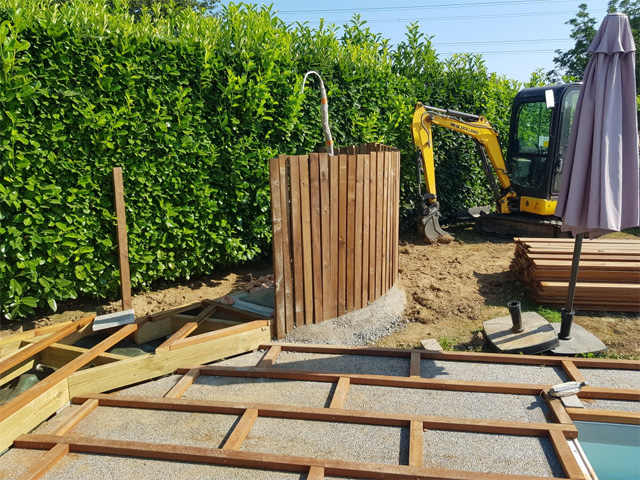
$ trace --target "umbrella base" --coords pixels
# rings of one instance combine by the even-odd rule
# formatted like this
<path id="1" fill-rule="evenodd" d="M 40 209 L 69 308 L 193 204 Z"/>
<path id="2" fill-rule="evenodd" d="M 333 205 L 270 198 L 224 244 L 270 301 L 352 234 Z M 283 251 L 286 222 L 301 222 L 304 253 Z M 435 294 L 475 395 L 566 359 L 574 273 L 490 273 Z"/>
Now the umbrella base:
<path id="1" fill-rule="evenodd" d="M 594 335 L 582 327 L 574 323 L 571 327 L 571 338 L 568 340 L 560 340 L 558 347 L 552 349 L 551 353 L 558 355 L 573 356 L 578 355 L 597 354 L 607 350 L 607 346 Z M 561 323 L 553 323 L 552 326 L 557 335 L 560 331 Z"/>
<path id="2" fill-rule="evenodd" d="M 508 316 L 500 317 L 484 322 L 484 330 L 486 338 L 493 348 L 503 353 L 519 353 L 530 354 L 541 353 L 550 350 L 559 346 L 559 342 L 557 334 L 547 320 L 540 315 L 534 312 L 523 312 L 521 315 L 522 331 L 516 332 L 512 331 L 513 326 L 512 317 Z"/>

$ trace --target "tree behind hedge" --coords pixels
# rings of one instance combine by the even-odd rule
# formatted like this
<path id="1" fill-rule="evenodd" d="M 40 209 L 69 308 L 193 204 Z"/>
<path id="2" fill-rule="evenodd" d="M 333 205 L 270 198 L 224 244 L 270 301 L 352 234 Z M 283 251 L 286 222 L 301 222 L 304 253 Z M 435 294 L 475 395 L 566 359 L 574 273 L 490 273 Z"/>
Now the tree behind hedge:
<path id="1" fill-rule="evenodd" d="M 0 3 L 0 47 L 4 65 L 0 77 L 0 252 L 0 306 L 6 318 L 15 318 L 47 305 L 55 310 L 57 301 L 84 295 L 111 298 L 118 290 L 111 178 L 112 166 L 124 166 L 131 272 L 133 289 L 148 288 L 155 281 L 187 278 L 269 254 L 271 238 L 268 159 L 280 153 L 304 154 L 323 144 L 319 121 L 317 84 L 311 79 L 304 94 L 299 93 L 303 74 L 312 68 L 322 74 L 329 93 L 332 129 L 337 145 L 378 142 L 399 146 L 403 153 L 403 224 L 410 229 L 416 187 L 409 125 L 415 101 L 486 115 L 505 134 L 508 107 L 518 85 L 488 73 L 479 56 L 459 56 L 442 63 L 414 25 L 408 29 L 407 40 L 394 49 L 356 17 L 340 38 L 334 26 L 285 25 L 269 8 L 230 4 L 216 17 L 202 15 L 187 9 L 134 19 L 123 1 L 108 9 L 107 1 L 71 1 L 57 7 L 48 0 L 5 0 Z M 489 194 L 469 138 L 436 131 L 438 185 L 446 215 L 461 207 L 486 202 Z"/>

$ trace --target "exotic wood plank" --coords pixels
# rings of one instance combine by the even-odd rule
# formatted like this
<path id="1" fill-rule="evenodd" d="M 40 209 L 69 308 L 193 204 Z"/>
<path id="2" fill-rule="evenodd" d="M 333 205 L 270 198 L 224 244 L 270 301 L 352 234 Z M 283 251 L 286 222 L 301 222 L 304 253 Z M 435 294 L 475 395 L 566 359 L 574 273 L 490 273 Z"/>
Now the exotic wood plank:
<path id="1" fill-rule="evenodd" d="M 330 164 L 330 201 L 331 205 L 330 216 L 331 221 L 330 230 L 330 240 L 331 250 L 330 254 L 331 264 L 331 305 L 330 312 L 333 318 L 338 317 L 338 293 L 339 261 L 339 189 L 339 157 L 335 155 L 329 158 Z"/>
<path id="2" fill-rule="evenodd" d="M 310 468 L 306 478 L 308 480 L 322 480 L 325 478 L 324 469 L 323 467 L 314 466 Z"/>
<path id="3" fill-rule="evenodd" d="M 322 263 L 321 208 L 320 187 L 319 154 L 310 154 L 310 180 L 312 240 L 313 285 L 314 305 L 314 323 L 320 323 L 324 321 L 323 286 L 322 273 L 323 275 Z"/>
<path id="4" fill-rule="evenodd" d="M 372 303 L 376 298 L 376 270 L 377 266 L 376 247 L 377 232 L 379 227 L 377 225 L 377 185 L 378 155 L 375 151 L 369 155 L 370 160 L 369 183 L 369 217 L 370 221 L 369 232 L 369 261 L 368 284 L 368 298 Z"/>
<path id="5" fill-rule="evenodd" d="M 194 382 L 197 378 L 199 376 L 200 372 L 198 368 L 193 368 L 183 375 L 183 377 L 168 391 L 164 398 L 181 398 L 186 391 Z"/>
<path id="6" fill-rule="evenodd" d="M 383 276 L 382 272 L 383 268 L 383 263 L 384 223 L 384 182 L 385 154 L 382 152 L 378 152 L 377 155 L 376 197 L 376 264 L 375 299 L 379 298 L 383 293 L 382 280 Z"/>
<path id="7" fill-rule="evenodd" d="M 394 479 L 403 480 L 416 479 L 433 480 L 437 479 L 454 480 L 477 480 L 478 472 L 390 465 L 296 456 L 269 454 L 202 447 L 91 438 L 78 436 L 58 436 L 29 434 L 20 436 L 15 443 L 18 448 L 48 449 L 60 443 L 68 444 L 71 452 L 78 452 L 160 459 L 187 462 L 225 465 L 252 468 L 305 473 L 313 467 L 323 468 L 325 475 L 374 479 Z M 487 480 L 560 480 L 553 477 L 544 477 L 491 473 L 482 475 Z"/>
<path id="8" fill-rule="evenodd" d="M 290 224 L 289 185 L 287 171 L 287 165 L 288 161 L 285 156 L 279 156 L 278 161 L 278 166 L 280 181 L 280 197 L 282 220 L 281 218 L 282 238 L 283 272 L 284 294 L 285 320 L 286 329 L 287 333 L 292 332 L 294 327 L 294 315 L 293 295 L 292 272 L 292 260 Z"/>
<path id="9" fill-rule="evenodd" d="M 186 347 L 211 341 L 212 340 L 228 337 L 244 332 L 269 326 L 269 320 L 255 320 L 250 322 L 245 323 L 223 329 L 205 333 L 195 336 L 186 338 L 176 341 L 170 345 L 170 350 L 172 351 Z"/>
<path id="10" fill-rule="evenodd" d="M 573 425 L 481 419 L 461 418 L 427 415 L 366 411 L 256 403 L 236 401 L 230 402 L 188 399 L 174 399 L 126 395 L 86 394 L 73 397 L 73 403 L 81 403 L 89 399 L 97 399 L 101 406 L 210 413 L 241 415 L 248 409 L 256 409 L 261 417 L 267 417 L 347 423 L 404 427 L 408 427 L 412 421 L 422 422 L 424 428 L 458 431 L 490 433 L 527 436 L 546 436 L 551 431 L 557 431 L 568 438 L 577 438 L 577 430 Z"/>
<path id="11" fill-rule="evenodd" d="M 344 406 L 350 385 L 350 379 L 347 377 L 341 377 L 338 381 L 336 385 L 335 390 L 332 397 L 331 403 L 329 408 L 336 409 L 340 409 L 344 408 Z"/>
<path id="12" fill-rule="evenodd" d="M 410 368 L 409 377 L 421 377 L 421 358 L 419 352 L 412 352 L 410 359 Z"/>
<path id="13" fill-rule="evenodd" d="M 302 230 L 300 178 L 300 170 L 298 158 L 290 158 L 290 185 L 291 207 L 291 233 L 293 257 L 294 307 L 296 327 L 304 325 L 304 310 L 305 308 L 304 297 L 303 259 Z"/>
<path id="14" fill-rule="evenodd" d="M 363 213 L 362 236 L 362 285 L 361 289 L 362 293 L 361 304 L 364 308 L 368 305 L 369 293 L 369 268 L 370 254 L 369 250 L 370 242 L 370 222 L 371 218 L 370 213 L 370 165 L 371 155 L 365 155 L 363 165 Z"/>
<path id="15" fill-rule="evenodd" d="M 36 480 L 41 478 L 57 464 L 69 451 L 69 445 L 61 443 L 54 446 L 45 454 L 34 463 L 24 474 L 19 477 L 20 480 Z"/>
<path id="16" fill-rule="evenodd" d="M 97 399 L 90 399 L 86 401 L 65 420 L 50 432 L 53 435 L 65 435 L 85 418 L 94 410 L 98 407 L 99 403 Z"/>
<path id="17" fill-rule="evenodd" d="M 567 442 L 567 439 L 563 433 L 559 431 L 549 431 L 549 437 L 554 449 L 564 471 L 568 478 L 575 479 L 584 479 L 585 477 L 570 448 Z"/>
<path id="18" fill-rule="evenodd" d="M 338 238 L 339 242 L 338 257 L 338 315 L 341 316 L 347 311 L 346 301 L 347 269 L 347 231 L 348 217 L 347 213 L 348 209 L 347 204 L 348 166 L 348 161 L 349 157 L 346 155 L 340 155 L 339 160 L 339 215 Z"/>
<path id="19" fill-rule="evenodd" d="M 424 429 L 423 422 L 413 420 L 410 424 L 409 453 L 409 466 L 422 467 L 423 465 L 423 437 Z"/>
<path id="20" fill-rule="evenodd" d="M 355 225 L 354 248 L 354 285 L 353 289 L 354 295 L 354 309 L 361 309 L 363 305 L 362 302 L 362 281 L 363 253 L 363 216 L 364 206 L 363 202 L 364 188 L 364 163 L 365 155 L 357 155 L 356 158 L 355 212 L 354 221 Z"/>
<path id="21" fill-rule="evenodd" d="M 304 284 L 305 314 L 304 320 L 306 324 L 312 324 L 314 316 L 314 305 L 313 266 L 312 238 L 311 229 L 311 209 L 309 167 L 309 162 L 305 159 L 303 160 L 298 156 L 300 169 L 300 187 L 302 230 Z"/>
<path id="22" fill-rule="evenodd" d="M 280 200 L 281 190 L 286 187 L 280 184 L 279 165 L 278 158 L 270 159 L 269 167 L 270 171 L 271 203 L 273 243 L 272 241 L 274 270 L 275 306 L 276 328 L 277 338 L 283 338 L 286 334 L 286 322 L 284 292 L 284 262 L 283 241 L 282 218 L 283 214 Z"/>
<path id="23" fill-rule="evenodd" d="M 552 412 L 558 423 L 567 424 L 571 424 L 573 423 L 571 418 L 568 414 L 562 402 L 559 398 L 555 398 L 545 395 L 544 397 L 549 407 Z"/>
<path id="24" fill-rule="evenodd" d="M 233 429 L 222 448 L 224 450 L 239 450 L 250 431 L 258 416 L 258 410 L 254 409 L 247 409 Z"/>
<path id="25" fill-rule="evenodd" d="M 120 282 L 120 286 L 122 302 L 122 311 L 132 309 L 132 304 L 129 261 L 126 221 L 122 167 L 114 167 L 112 171 L 113 177 L 114 199 L 115 210 L 117 221 L 117 235 L 118 255 Z"/>
<path id="26" fill-rule="evenodd" d="M 267 351 L 263 357 L 257 365 L 257 367 L 262 368 L 267 368 L 271 367 L 275 363 L 276 359 L 283 349 L 278 345 L 272 345 Z"/>
<path id="27" fill-rule="evenodd" d="M 0 362 L 0 374 L 2 374 L 10 369 L 40 352 L 49 346 L 63 339 L 71 333 L 76 331 L 92 322 L 96 315 L 89 315 L 80 319 L 73 323 L 53 332 L 46 337 L 36 343 L 31 344 L 10 357 Z"/>
<path id="28" fill-rule="evenodd" d="M 604 422 L 611 423 L 617 423 L 635 425 L 640 425 L 640 413 L 636 412 L 618 411 L 584 408 L 567 408 L 566 411 L 568 415 L 572 420 L 579 421 Z"/>
<path id="29" fill-rule="evenodd" d="M 385 356 L 409 358 L 412 353 L 419 353 L 422 359 L 426 359 L 471 362 L 540 365 L 554 365 L 561 366 L 563 361 L 569 360 L 578 367 L 610 369 L 621 369 L 640 370 L 640 360 L 628 360 L 550 356 L 464 352 L 445 351 L 437 352 L 428 352 L 416 349 L 401 349 L 378 347 L 365 347 L 317 345 L 311 344 L 278 343 L 283 351 L 335 354 Z M 269 348 L 270 344 L 265 344 L 259 348 Z"/>
<path id="30" fill-rule="evenodd" d="M 355 248 L 356 240 L 355 235 L 356 231 L 355 226 L 356 190 L 357 160 L 357 155 L 349 155 L 348 166 L 347 201 L 347 234 L 346 253 L 347 257 L 346 274 L 346 308 L 348 312 L 353 311 L 355 304 L 354 300 L 355 292 Z"/>
<path id="31" fill-rule="evenodd" d="M 388 152 L 385 152 L 383 163 L 384 167 L 383 184 L 383 203 L 382 232 L 382 257 L 378 259 L 382 262 L 381 295 L 385 293 L 388 289 L 389 254 L 389 170 L 390 156 Z"/>
<path id="32" fill-rule="evenodd" d="M 572 381 L 581 382 L 579 383 L 585 382 L 585 378 L 572 361 L 568 360 L 563 360 L 561 364 L 563 369 L 568 376 Z"/>
<path id="33" fill-rule="evenodd" d="M 321 227 L 321 250 L 322 254 L 321 265 L 322 270 L 321 275 L 322 280 L 321 285 L 323 308 L 323 320 L 328 320 L 336 316 L 331 310 L 333 293 L 331 289 L 331 230 L 331 203 L 329 179 L 329 162 L 327 153 L 319 154 L 320 207 L 320 215 L 321 219 L 320 223 L 316 228 Z M 315 300 L 320 302 L 320 299 Z"/>

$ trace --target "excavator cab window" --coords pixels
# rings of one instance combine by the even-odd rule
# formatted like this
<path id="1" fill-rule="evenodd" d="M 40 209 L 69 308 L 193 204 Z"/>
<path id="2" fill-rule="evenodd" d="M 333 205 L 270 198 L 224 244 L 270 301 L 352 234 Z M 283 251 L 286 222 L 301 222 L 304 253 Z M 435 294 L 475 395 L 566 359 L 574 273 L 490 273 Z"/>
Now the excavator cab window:
<path id="1" fill-rule="evenodd" d="M 557 195 L 560 189 L 563 169 L 573 121 L 577 104 L 577 100 L 579 95 L 579 89 L 572 89 L 567 92 L 562 101 L 559 124 L 557 154 L 555 160 L 555 164 L 552 172 L 551 195 Z"/>
<path id="2" fill-rule="evenodd" d="M 517 110 L 517 133 L 513 147 L 507 160 L 507 169 L 510 173 L 511 180 L 514 185 L 536 190 L 543 188 L 546 170 L 546 162 L 548 154 L 552 116 L 553 110 L 548 108 L 545 101 L 522 103 Z"/>

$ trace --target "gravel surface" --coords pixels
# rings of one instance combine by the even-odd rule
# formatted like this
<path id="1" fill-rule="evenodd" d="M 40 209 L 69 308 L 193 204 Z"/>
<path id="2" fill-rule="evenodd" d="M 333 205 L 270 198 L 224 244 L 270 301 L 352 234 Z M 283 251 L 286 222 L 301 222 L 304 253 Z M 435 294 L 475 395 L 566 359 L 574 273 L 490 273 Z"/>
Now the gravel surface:
<path id="1" fill-rule="evenodd" d="M 393 464 L 408 464 L 408 428 L 298 420 L 259 417 L 242 445 L 241 450 L 322 458 L 329 458 L 341 460 Z"/>
<path id="2" fill-rule="evenodd" d="M 390 289 L 387 293 L 366 307 L 331 320 L 298 328 L 292 333 L 285 337 L 284 342 L 323 344 L 355 346 L 366 346 L 404 326 L 403 315 L 406 305 L 406 293 L 396 285 Z"/>
<path id="3" fill-rule="evenodd" d="M 580 399 L 585 408 L 590 409 L 597 409 L 617 411 L 633 412 L 640 413 L 640 402 L 636 401 L 623 401 L 615 400 L 593 399 Z"/>
<path id="4" fill-rule="evenodd" d="M 213 479 L 222 480 L 298 480 L 306 477 L 295 473 L 279 472 L 222 466 L 199 464 L 148 459 L 115 457 L 116 456 L 89 454 L 78 454 L 72 453 L 63 458 L 55 467 L 42 478 L 46 480 L 82 480 L 93 479 L 116 480 L 165 479 L 188 480 L 209 480 Z"/>
<path id="5" fill-rule="evenodd" d="M 345 373 L 396 376 L 405 377 L 409 375 L 410 362 L 409 358 L 385 357 L 376 356 L 356 355 L 318 354 L 313 353 L 284 351 L 279 354 L 276 360 L 275 368 L 283 369 L 308 370 L 332 373 Z"/>
<path id="6" fill-rule="evenodd" d="M 43 452 L 39 450 L 9 448 L 4 454 L 0 456 L 0 480 L 6 480 L 18 478 L 25 473 L 31 466 L 35 462 L 42 456 Z"/>
<path id="7" fill-rule="evenodd" d="M 492 472 L 516 475 L 521 474 L 544 476 L 564 477 L 564 473 L 549 440 L 545 438 L 509 435 L 484 434 L 478 433 L 435 430 L 427 430 L 424 434 L 424 467 L 443 468 L 483 472 Z"/>
<path id="8" fill-rule="evenodd" d="M 640 370 L 618 370 L 579 368 L 589 386 L 600 387 L 628 389 L 640 389 Z"/>
<path id="9" fill-rule="evenodd" d="M 421 377 L 426 378 L 435 378 L 456 380 L 494 382 L 552 385 L 569 381 L 568 377 L 560 367 L 550 367 L 530 365 L 497 364 L 493 363 L 460 362 L 422 359 L 421 364 Z"/>
<path id="10" fill-rule="evenodd" d="M 421 390 L 403 388 L 374 386 L 354 384 L 350 386 L 345 405 L 346 409 L 362 410 L 456 417 L 529 422 L 546 422 L 545 416 L 549 411 L 545 401 L 539 397 L 475 392 L 458 392 L 439 390 Z"/>
<path id="11" fill-rule="evenodd" d="M 117 440 L 140 441 L 144 442 L 220 448 L 231 428 L 239 417 L 235 415 L 209 414 L 205 413 L 147 410 L 100 406 L 92 412 L 69 433 L 72 434 Z"/>
<path id="12" fill-rule="evenodd" d="M 302 406 L 317 407 L 329 407 L 334 384 L 322 382 L 311 382 L 270 379 L 210 376 L 200 375 L 184 394 L 182 398 L 231 402 L 241 399 L 243 403 L 261 403 Z"/>

